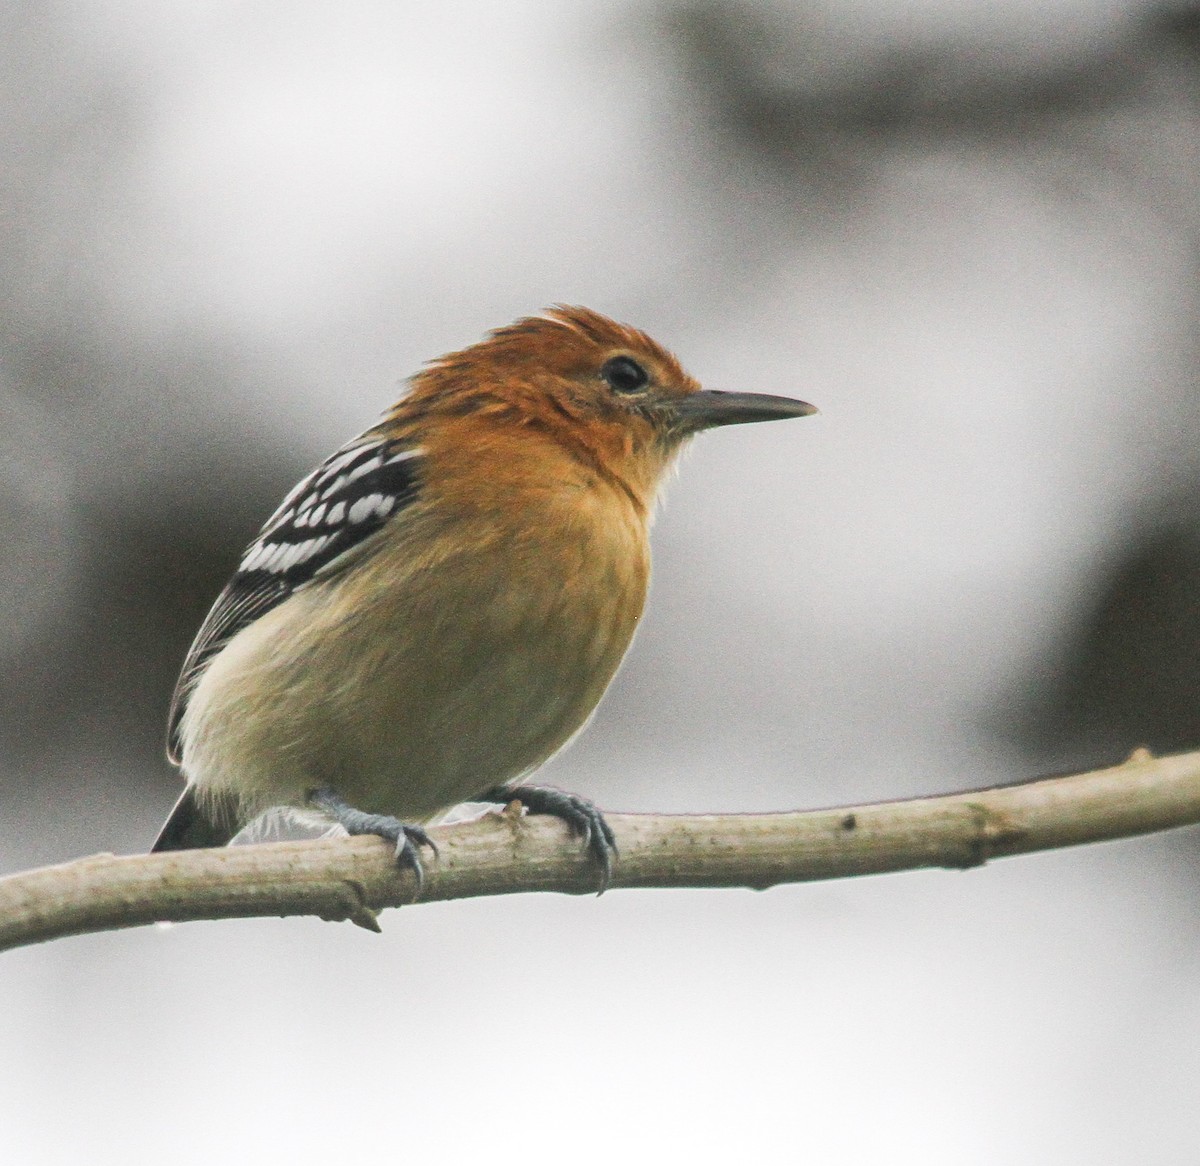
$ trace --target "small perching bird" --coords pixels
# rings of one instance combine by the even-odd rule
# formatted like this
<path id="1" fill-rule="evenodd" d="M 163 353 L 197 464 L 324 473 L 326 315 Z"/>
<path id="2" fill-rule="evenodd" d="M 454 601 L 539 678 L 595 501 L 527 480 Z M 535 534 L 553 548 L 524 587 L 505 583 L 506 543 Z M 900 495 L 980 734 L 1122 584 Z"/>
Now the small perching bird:
<path id="1" fill-rule="evenodd" d="M 648 532 L 657 487 L 686 439 L 715 426 L 810 415 L 813 406 L 783 397 L 702 390 L 670 353 L 644 334 L 583 307 L 559 307 L 493 332 L 484 341 L 430 363 L 380 423 L 348 443 L 293 489 L 254 540 L 196 636 L 176 686 L 169 718 L 169 752 L 188 782 L 153 850 L 223 846 L 245 825 L 273 806 L 317 810 L 353 833 L 375 833 L 395 843 L 398 861 L 423 878 L 418 846 L 431 844 L 420 824 L 462 801 L 516 802 L 566 819 L 599 864 L 605 885 L 616 844 L 598 809 L 581 797 L 521 781 L 565 744 L 591 715 L 629 645 L 644 607 L 650 572 Z"/>

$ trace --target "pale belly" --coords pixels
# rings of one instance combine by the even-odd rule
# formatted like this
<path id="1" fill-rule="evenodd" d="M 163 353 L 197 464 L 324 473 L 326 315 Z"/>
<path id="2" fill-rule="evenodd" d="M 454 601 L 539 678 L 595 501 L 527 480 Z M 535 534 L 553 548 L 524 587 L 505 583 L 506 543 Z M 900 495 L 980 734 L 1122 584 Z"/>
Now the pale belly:
<path id="1" fill-rule="evenodd" d="M 183 768 L 201 790 L 236 792 L 242 800 L 244 821 L 272 805 L 302 805 L 313 787 L 331 786 L 356 807 L 414 822 L 536 768 L 567 741 L 589 717 L 615 672 L 636 628 L 645 598 L 647 566 L 643 541 L 582 538 L 576 552 L 556 555 L 554 571 L 537 547 L 493 548 L 486 573 L 473 568 L 469 556 L 415 564 L 398 557 L 385 588 L 372 581 L 378 573 L 362 573 L 362 592 L 337 620 L 318 589 L 301 591 L 237 636 L 214 661 L 196 689 L 185 715 Z"/>

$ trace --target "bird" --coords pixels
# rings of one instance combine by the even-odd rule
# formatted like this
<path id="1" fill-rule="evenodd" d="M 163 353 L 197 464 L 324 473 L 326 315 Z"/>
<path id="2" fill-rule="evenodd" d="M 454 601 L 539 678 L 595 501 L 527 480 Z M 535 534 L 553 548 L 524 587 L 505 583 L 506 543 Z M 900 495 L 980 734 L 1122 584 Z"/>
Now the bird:
<path id="1" fill-rule="evenodd" d="M 649 531 L 659 488 L 682 448 L 699 432 L 720 426 L 809 416 L 818 410 L 792 397 L 702 389 L 670 352 L 645 333 L 585 307 L 559 305 L 488 333 L 481 341 L 425 364 L 379 422 L 342 446 L 291 490 L 250 543 L 187 653 L 169 708 L 168 753 L 186 784 L 152 851 L 221 847 L 265 812 L 279 806 L 389 841 L 398 863 L 424 884 L 421 848 L 437 849 L 424 827 L 449 808 L 465 802 L 520 803 L 526 812 L 564 819 L 607 886 L 617 850 L 613 831 L 590 799 L 526 779 L 584 727 L 620 665 L 644 612 L 650 577 Z"/>

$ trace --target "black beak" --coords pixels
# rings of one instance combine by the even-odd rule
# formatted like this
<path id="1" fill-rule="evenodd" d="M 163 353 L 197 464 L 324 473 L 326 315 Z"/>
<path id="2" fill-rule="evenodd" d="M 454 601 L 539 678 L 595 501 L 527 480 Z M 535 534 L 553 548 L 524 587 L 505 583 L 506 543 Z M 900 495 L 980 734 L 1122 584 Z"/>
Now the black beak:
<path id="1" fill-rule="evenodd" d="M 672 400 L 670 410 L 682 429 L 694 432 L 719 426 L 802 417 L 815 414 L 820 411 L 809 403 L 786 397 L 763 394 L 703 390 Z"/>

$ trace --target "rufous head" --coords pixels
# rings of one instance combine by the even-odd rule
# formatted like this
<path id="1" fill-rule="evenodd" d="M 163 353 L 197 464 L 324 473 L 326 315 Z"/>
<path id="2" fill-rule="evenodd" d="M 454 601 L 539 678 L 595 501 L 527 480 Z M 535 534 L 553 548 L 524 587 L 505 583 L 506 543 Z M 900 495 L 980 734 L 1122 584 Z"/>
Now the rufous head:
<path id="1" fill-rule="evenodd" d="M 473 417 L 547 436 L 604 463 L 644 493 L 650 493 L 684 441 L 699 432 L 716 426 L 807 416 L 818 410 L 804 402 L 779 396 L 704 390 L 682 367 L 675 356 L 646 334 L 584 307 L 561 305 L 492 332 L 482 342 L 434 361 L 413 380 L 410 402 L 436 413 Z"/>

